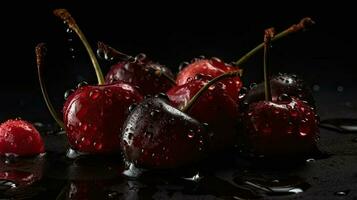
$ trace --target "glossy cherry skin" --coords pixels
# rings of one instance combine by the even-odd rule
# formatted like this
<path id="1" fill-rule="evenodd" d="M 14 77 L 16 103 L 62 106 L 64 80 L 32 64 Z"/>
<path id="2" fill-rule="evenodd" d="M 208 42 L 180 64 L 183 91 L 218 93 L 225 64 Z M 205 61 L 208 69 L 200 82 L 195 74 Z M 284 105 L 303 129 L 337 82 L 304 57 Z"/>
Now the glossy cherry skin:
<path id="1" fill-rule="evenodd" d="M 157 71 L 161 71 L 169 76 L 174 80 L 174 76 L 170 69 L 162 65 L 153 62 L 147 59 L 144 54 L 139 54 L 142 56 L 137 56 L 134 61 L 122 61 L 112 66 L 110 70 L 107 74 L 105 78 L 106 83 L 113 83 L 117 81 L 123 81 L 128 83 L 137 87 L 138 91 L 145 96 L 148 95 L 154 95 L 162 92 L 166 92 L 172 85 L 170 81 L 162 75 L 155 74 L 155 68 Z"/>
<path id="2" fill-rule="evenodd" d="M 197 162 L 203 158 L 205 153 L 207 141 L 209 140 L 209 133 L 202 124 L 193 118 L 168 104 L 165 100 L 158 98 L 150 98 L 145 100 L 134 108 L 123 127 L 122 142 L 122 149 L 125 158 L 128 162 L 132 163 L 138 167 L 153 169 L 168 169 L 177 168 L 190 165 Z"/>
<path id="3" fill-rule="evenodd" d="M 307 154 L 312 152 L 315 147 L 319 132 L 318 125 L 318 119 L 312 107 L 304 103 L 300 100 L 294 98 L 290 100 L 280 102 L 260 101 L 249 105 L 248 111 L 243 118 L 248 141 L 253 152 L 258 155 L 264 155 L 268 157 L 285 156 L 294 156 Z"/>
<path id="4" fill-rule="evenodd" d="M 211 151 L 217 151 L 225 149 L 232 146 L 236 140 L 235 138 L 237 130 L 237 124 L 240 112 L 238 101 L 239 101 L 239 92 L 243 84 L 238 76 L 233 78 L 228 78 L 217 83 L 209 88 L 186 113 L 203 123 L 207 123 L 210 129 L 215 133 L 212 139 L 210 147 Z M 178 108 L 184 107 L 201 88 L 208 82 L 210 78 L 202 77 L 199 79 L 192 80 L 183 85 L 171 88 L 167 93 L 168 96 L 172 105 Z"/>
<path id="5" fill-rule="evenodd" d="M 273 102 L 277 101 L 281 95 L 286 94 L 291 97 L 295 97 L 307 102 L 310 106 L 315 107 L 315 104 L 311 89 L 307 85 L 302 79 L 297 76 L 293 74 L 287 74 L 283 73 L 285 74 L 280 74 L 272 77 L 270 80 L 272 99 Z M 259 101 L 264 100 L 265 96 L 264 89 L 264 83 L 260 83 L 254 87 L 253 86 L 244 98 L 244 104 L 248 104 Z"/>
<path id="6" fill-rule="evenodd" d="M 213 78 L 218 76 L 226 72 L 238 70 L 238 68 L 231 65 L 229 65 L 217 58 L 212 58 L 210 59 L 198 59 L 195 61 L 189 64 L 181 70 L 178 74 L 176 78 L 176 84 L 180 86 L 194 79 L 199 74 Z"/>
<path id="7" fill-rule="evenodd" d="M 70 146 L 75 150 L 88 153 L 112 153 L 120 151 L 120 137 L 121 129 L 125 120 L 129 113 L 128 107 L 133 104 L 142 101 L 142 96 L 134 87 L 128 84 L 120 82 L 113 84 L 93 86 L 83 86 L 70 95 L 65 103 L 63 110 L 65 128 Z"/>
<path id="8" fill-rule="evenodd" d="M 14 120 L 9 120 L 5 122 L 0 125 L 0 155 L 3 156 L 9 155 L 22 156 L 31 156 L 40 154 L 45 152 L 45 148 L 44 147 L 44 143 L 38 131 L 33 125 L 28 122 L 21 120 L 16 119 Z"/>

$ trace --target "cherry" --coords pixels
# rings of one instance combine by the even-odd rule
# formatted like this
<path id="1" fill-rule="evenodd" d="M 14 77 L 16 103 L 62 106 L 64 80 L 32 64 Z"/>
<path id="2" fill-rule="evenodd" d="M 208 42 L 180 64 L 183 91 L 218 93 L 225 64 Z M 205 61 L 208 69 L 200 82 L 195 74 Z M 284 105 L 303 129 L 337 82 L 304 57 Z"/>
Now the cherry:
<path id="1" fill-rule="evenodd" d="M 217 58 L 212 58 L 210 59 L 197 59 L 193 62 L 189 64 L 180 71 L 177 76 L 176 80 L 176 84 L 180 86 L 185 84 L 191 80 L 195 79 L 196 76 L 202 74 L 200 75 L 208 76 L 213 78 L 218 76 L 226 72 L 231 71 L 238 70 L 234 66 L 224 63 L 224 62 Z"/>
<path id="2" fill-rule="evenodd" d="M 277 75 L 270 78 L 272 101 L 276 102 L 284 93 L 291 97 L 295 97 L 299 99 L 307 102 L 310 106 L 315 107 L 313 95 L 311 90 L 305 82 L 295 74 L 285 74 L 287 73 L 281 74 L 281 73 Z M 264 83 L 261 83 L 251 88 L 244 98 L 244 103 L 247 104 L 263 100 L 265 95 L 264 94 Z"/>
<path id="3" fill-rule="evenodd" d="M 207 143 L 209 139 L 209 134 L 203 125 L 193 118 L 168 104 L 166 101 L 160 98 L 148 98 L 134 108 L 123 127 L 122 140 L 122 148 L 125 159 L 129 162 L 133 163 L 138 167 L 157 169 L 168 169 L 186 166 L 196 162 L 202 159 L 205 153 Z"/>
<path id="4" fill-rule="evenodd" d="M 96 153 L 110 153 L 119 151 L 120 147 L 120 141 L 119 137 L 122 126 L 129 113 L 128 108 L 129 106 L 142 100 L 142 96 L 130 85 L 120 82 L 112 84 L 93 86 L 82 86 L 69 96 L 63 107 L 63 112 L 65 128 L 67 132 L 68 140 L 72 148 L 81 152 Z"/>
<path id="5" fill-rule="evenodd" d="M 201 122 L 207 123 L 213 132 L 215 133 L 212 139 L 211 150 L 216 151 L 226 149 L 234 145 L 236 138 L 237 126 L 236 128 L 237 120 L 240 116 L 239 101 L 239 93 L 242 86 L 242 83 L 239 77 L 232 77 L 221 81 L 208 89 L 197 101 L 187 113 Z M 211 78 L 203 76 L 199 79 L 192 80 L 182 85 L 171 88 L 167 93 L 172 105 L 178 108 L 184 107 L 194 96 Z"/>
<path id="6" fill-rule="evenodd" d="M 31 156 L 40 154 L 45 152 L 45 148 L 44 147 L 44 143 L 39 133 L 33 125 L 23 120 L 16 119 L 14 120 L 9 120 L 5 122 L 0 125 L 0 155 L 3 156 L 15 155 L 16 156 Z"/>
<path id="7" fill-rule="evenodd" d="M 195 163 L 202 159 L 206 153 L 210 151 L 211 140 L 214 136 L 207 126 L 201 123 L 189 115 L 185 113 L 195 106 L 196 102 L 216 83 L 225 78 L 237 76 L 241 74 L 241 70 L 225 73 L 209 81 L 203 87 L 191 86 L 199 89 L 192 98 L 178 109 L 169 104 L 167 97 L 160 95 L 162 97 L 149 98 L 134 108 L 123 127 L 122 140 L 123 140 L 122 147 L 125 159 L 136 166 L 145 168 L 162 169 L 168 169 L 182 167 Z M 197 82 L 197 86 L 201 86 L 202 82 Z M 222 102 L 224 101 L 216 100 Z"/>
<path id="8" fill-rule="evenodd" d="M 120 61 L 113 65 L 107 74 L 105 78 L 105 83 L 113 83 L 117 81 L 123 81 L 131 84 L 138 87 L 138 90 L 144 95 L 153 95 L 157 94 L 161 92 L 165 92 L 171 87 L 175 84 L 174 76 L 170 69 L 164 66 L 149 60 L 145 54 L 140 54 L 135 57 L 133 57 L 124 54 L 108 46 L 101 42 L 98 42 L 98 50 L 99 54 L 104 54 L 104 57 L 116 58 Z"/>
<path id="9" fill-rule="evenodd" d="M 300 155 L 309 153 L 315 148 L 318 131 L 318 119 L 311 107 L 300 100 L 293 98 L 291 100 L 274 102 L 268 101 L 261 101 L 251 104 L 248 110 L 244 116 L 244 121 L 246 132 L 250 146 L 255 154 L 268 156 L 281 156 Z"/>
<path id="10" fill-rule="evenodd" d="M 97 75 L 99 85 L 88 85 L 77 88 L 75 92 L 68 96 L 63 108 L 63 123 L 56 115 L 50 103 L 42 82 L 41 73 L 41 68 L 43 64 L 42 59 L 42 55 L 44 51 L 44 44 L 37 45 L 37 56 L 39 76 L 41 88 L 44 94 L 45 100 L 53 116 L 66 131 L 70 146 L 75 150 L 86 153 L 111 153 L 120 151 L 120 142 L 119 138 L 122 126 L 128 114 L 128 107 L 132 104 L 142 101 L 142 95 L 132 86 L 126 83 L 120 82 L 112 84 L 104 84 L 104 79 L 96 58 L 85 37 L 69 13 L 64 9 L 56 9 L 54 14 L 64 20 L 71 29 L 78 34 L 89 54 Z"/>
<path id="11" fill-rule="evenodd" d="M 247 112 L 243 118 L 245 128 L 248 141 L 254 153 L 271 157 L 280 156 L 288 156 L 308 153 L 316 147 L 316 142 L 318 131 L 318 120 L 313 110 L 310 106 L 295 98 L 289 99 L 287 95 L 275 102 L 272 101 L 270 82 L 268 78 L 268 69 L 267 64 L 268 54 L 268 50 L 273 33 L 273 29 L 267 29 L 265 33 L 264 42 L 265 42 L 264 51 L 264 88 L 265 100 L 250 104 Z"/>

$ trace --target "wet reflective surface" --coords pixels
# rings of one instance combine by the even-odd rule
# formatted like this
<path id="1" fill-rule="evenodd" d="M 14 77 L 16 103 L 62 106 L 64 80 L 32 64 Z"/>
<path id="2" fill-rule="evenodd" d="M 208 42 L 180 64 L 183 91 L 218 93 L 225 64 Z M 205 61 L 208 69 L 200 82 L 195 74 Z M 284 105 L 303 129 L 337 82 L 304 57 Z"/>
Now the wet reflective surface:
<path id="1" fill-rule="evenodd" d="M 125 163 L 121 161 L 122 155 L 99 156 L 79 155 L 68 149 L 65 134 L 48 125 L 38 123 L 37 125 L 44 137 L 47 150 L 47 154 L 29 158 L 21 158 L 9 157 L 0 159 L 0 199 L 7 199 L 143 199 L 279 199 L 304 198 L 309 199 L 317 195 L 333 198 L 337 196 L 341 196 L 351 199 L 357 196 L 357 192 L 352 183 L 357 181 L 356 171 L 357 167 L 357 148 L 354 134 L 341 134 L 328 130 L 321 129 L 321 139 L 318 146 L 324 153 L 319 152 L 308 158 L 294 158 L 285 160 L 279 159 L 249 158 L 234 150 L 212 159 L 205 161 L 201 167 L 185 171 L 143 171 L 131 168 L 125 171 Z M 334 141 L 338 141 L 340 145 L 329 145 Z"/>

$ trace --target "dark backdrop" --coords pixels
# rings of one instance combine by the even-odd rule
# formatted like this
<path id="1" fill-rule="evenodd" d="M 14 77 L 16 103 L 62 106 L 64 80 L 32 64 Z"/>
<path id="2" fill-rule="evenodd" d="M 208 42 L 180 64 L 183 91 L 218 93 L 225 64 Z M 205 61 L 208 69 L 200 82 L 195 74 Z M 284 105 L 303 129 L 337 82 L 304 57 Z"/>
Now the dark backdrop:
<path id="1" fill-rule="evenodd" d="M 273 26 L 279 31 L 307 16 L 314 18 L 317 24 L 307 32 L 297 34 L 274 44 L 272 56 L 272 72 L 296 72 L 306 79 L 311 86 L 315 85 L 316 92 L 338 95 L 340 91 L 350 95 L 348 101 L 352 104 L 356 102 L 355 87 L 357 77 L 355 59 L 356 34 L 354 16 L 348 5 L 326 5 L 313 7 L 302 2 L 285 4 L 279 6 L 273 5 L 268 6 L 260 4 L 244 5 L 240 2 L 224 3 L 215 2 L 200 4 L 169 2 L 155 5 L 137 2 L 125 3 L 119 1 L 115 2 L 50 2 L 41 1 L 34 3 L 25 3 L 15 2 L 2 6 L 2 25 L 1 80 L 0 121 L 14 117 L 20 117 L 34 121 L 52 121 L 41 96 L 37 79 L 34 52 L 35 45 L 39 42 L 47 42 L 49 51 L 48 64 L 45 72 L 46 82 L 55 105 L 59 110 L 63 103 L 63 93 L 84 79 L 95 84 L 95 75 L 86 53 L 76 36 L 66 33 L 66 28 L 62 22 L 52 15 L 52 9 L 60 7 L 66 7 L 74 16 L 94 48 L 96 41 L 103 41 L 122 51 L 134 55 L 143 51 L 154 60 L 166 65 L 176 71 L 179 64 L 200 55 L 220 57 L 226 61 L 235 61 L 243 54 L 262 41 L 264 29 Z M 245 65 L 245 84 L 262 81 L 262 55 L 258 55 Z M 105 73 L 109 68 L 108 63 L 100 62 Z M 67 39 L 74 39 L 70 43 Z M 74 52 L 69 51 L 73 48 Z"/>

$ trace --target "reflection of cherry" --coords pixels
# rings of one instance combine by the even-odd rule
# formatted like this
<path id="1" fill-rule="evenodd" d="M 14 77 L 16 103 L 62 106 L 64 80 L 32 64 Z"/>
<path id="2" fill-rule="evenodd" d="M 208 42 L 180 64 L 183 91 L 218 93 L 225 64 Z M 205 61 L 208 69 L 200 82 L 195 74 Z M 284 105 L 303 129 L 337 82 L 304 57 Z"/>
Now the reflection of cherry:
<path id="1" fill-rule="evenodd" d="M 109 153 L 118 152 L 120 148 L 120 142 L 119 138 L 122 126 L 128 114 L 128 107 L 132 104 L 142 100 L 142 96 L 137 92 L 135 88 L 128 84 L 119 82 L 114 84 L 104 85 L 104 79 L 96 58 L 85 37 L 73 19 L 67 11 L 63 9 L 56 9 L 54 14 L 64 20 L 71 29 L 78 34 L 89 54 L 96 72 L 99 84 L 95 86 L 83 86 L 79 88 L 67 98 L 63 108 L 63 123 L 59 119 L 50 104 L 42 83 L 40 70 L 42 65 L 41 58 L 44 47 L 41 45 L 37 47 L 38 57 L 38 64 L 41 87 L 47 104 L 54 117 L 66 131 L 69 142 L 72 148 L 81 152 L 94 153 Z"/>
<path id="2" fill-rule="evenodd" d="M 103 43 L 99 42 L 98 45 L 98 50 L 103 53 L 107 57 L 116 58 L 120 61 L 117 64 L 113 65 L 107 74 L 105 79 L 106 83 L 114 83 L 118 81 L 122 81 L 130 84 L 137 87 L 138 91 L 139 91 L 144 95 L 154 95 L 162 92 L 166 92 L 171 86 L 175 84 L 174 80 L 174 76 L 170 69 L 164 66 L 157 63 L 153 62 L 147 58 L 145 54 L 140 54 L 135 57 L 130 56 L 122 53 L 108 46 Z"/>
<path id="3" fill-rule="evenodd" d="M 0 125 L 0 156 L 8 155 L 25 156 L 30 156 L 39 154 L 45 152 L 43 141 L 39 133 L 33 125 L 23 120 L 19 120 L 15 119 L 16 120 L 9 120 L 5 122 Z"/>
<path id="4" fill-rule="evenodd" d="M 30 157 L 23 158 L 25 157 L 16 157 L 0 158 L 0 179 L 10 181 L 15 184 L 16 187 L 26 186 L 30 185 L 39 180 L 43 177 L 43 172 L 45 160 L 46 157 L 43 155 L 36 156 Z"/>

